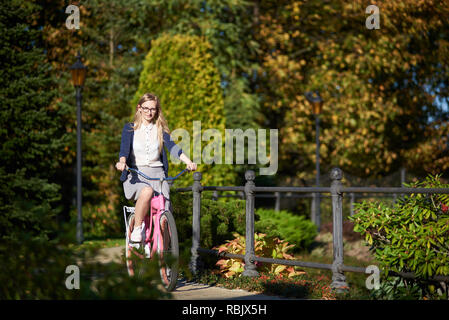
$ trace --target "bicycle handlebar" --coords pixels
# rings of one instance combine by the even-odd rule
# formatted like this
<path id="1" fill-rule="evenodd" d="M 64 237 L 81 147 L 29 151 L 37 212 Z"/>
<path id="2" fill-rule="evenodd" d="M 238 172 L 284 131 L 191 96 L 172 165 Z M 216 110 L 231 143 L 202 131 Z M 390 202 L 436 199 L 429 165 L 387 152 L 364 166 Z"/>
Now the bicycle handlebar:
<path id="1" fill-rule="evenodd" d="M 129 168 L 131 167 L 126 166 L 126 170 L 128 171 L 132 171 L 140 175 L 146 179 L 151 180 L 158 180 L 156 181 L 162 180 L 160 181 L 169 180 L 174 180 L 176 179 L 187 170 L 189 171 L 191 171 L 187 169 L 187 168 L 183 170 L 174 177 L 158 178 L 151 178 L 146 175 L 142 172 L 134 168 Z"/>

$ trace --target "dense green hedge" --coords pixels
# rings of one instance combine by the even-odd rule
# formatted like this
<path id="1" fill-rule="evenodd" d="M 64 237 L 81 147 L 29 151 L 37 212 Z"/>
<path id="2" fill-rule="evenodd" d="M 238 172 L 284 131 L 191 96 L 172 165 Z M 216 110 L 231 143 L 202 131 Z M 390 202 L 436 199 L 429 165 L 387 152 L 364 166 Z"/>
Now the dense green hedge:
<path id="1" fill-rule="evenodd" d="M 269 236 L 279 237 L 279 238 L 287 241 L 291 244 L 295 245 L 295 250 L 307 249 L 312 243 L 317 234 L 317 229 L 313 222 L 302 216 L 295 215 L 285 210 L 276 211 L 273 209 L 258 208 L 255 213 L 256 215 L 256 219 L 255 228 L 256 232 L 260 232 L 265 233 Z"/>
<path id="2" fill-rule="evenodd" d="M 201 246 L 205 248 L 211 248 L 221 244 L 227 240 L 233 239 L 233 233 L 236 232 L 243 235 L 246 233 L 245 212 L 246 204 L 245 200 L 235 199 L 229 200 L 225 202 L 212 200 L 210 193 L 203 193 L 201 201 Z M 297 216 L 285 210 L 277 211 L 269 209 L 258 208 L 255 212 L 255 232 L 260 232 L 265 233 L 269 236 L 274 236 L 293 244 L 297 250 L 307 248 L 313 241 L 317 233 L 316 227 L 312 222 L 301 216 Z M 190 240 L 192 236 L 192 197 L 191 193 L 180 193 L 172 192 L 173 207 L 179 235 L 180 241 Z"/>
<path id="3" fill-rule="evenodd" d="M 232 233 L 236 231 L 245 234 L 245 201 L 241 200 L 233 200 L 228 202 L 211 200 L 211 193 L 203 192 L 201 202 L 201 216 L 200 247 L 209 249 L 233 238 Z M 190 272 L 188 265 L 191 257 L 192 235 L 192 219 L 193 213 L 191 192 L 176 192 L 172 190 L 170 196 L 172 201 L 173 211 L 176 222 L 180 247 L 180 268 L 181 272 L 188 276 Z M 206 255 L 202 255 L 202 261 L 207 265 L 214 265 L 217 261 L 215 257 Z"/>
<path id="4" fill-rule="evenodd" d="M 225 241 L 233 238 L 233 232 L 238 232 L 245 235 L 245 200 L 234 200 L 226 202 L 211 200 L 211 194 L 203 193 L 201 201 L 201 232 L 200 237 L 201 239 L 200 246 L 204 248 L 211 248 L 224 242 Z M 178 231 L 178 235 L 180 243 L 190 244 L 192 237 L 192 196 L 191 192 L 185 193 L 171 191 L 171 195 L 172 205 Z"/>
<path id="5" fill-rule="evenodd" d="M 236 172 L 231 164 L 224 164 L 225 117 L 224 112 L 223 91 L 220 84 L 220 75 L 214 63 L 210 44 L 202 37 L 178 34 L 174 35 L 164 34 L 151 42 L 151 49 L 143 62 L 143 69 L 140 75 L 139 86 L 131 103 L 131 114 L 134 115 L 137 102 L 144 93 L 149 92 L 155 93 L 160 99 L 162 110 L 171 131 L 178 129 L 183 129 L 187 131 L 190 137 L 190 141 L 178 140 L 177 134 L 173 134 L 173 138 L 193 162 L 197 162 L 199 170 L 203 172 L 202 183 L 206 185 L 233 185 L 236 181 Z M 200 141 L 202 137 L 194 137 L 193 126 L 195 120 L 201 124 L 201 136 L 208 129 L 215 129 L 221 133 L 222 145 L 217 142 L 214 137 L 194 145 L 199 147 L 194 149 L 193 139 Z M 217 149 L 222 151 L 221 164 L 204 164 L 205 156 L 214 156 L 214 151 L 207 152 L 207 146 L 211 147 L 213 141 L 218 143 Z M 185 164 L 180 165 L 170 162 L 170 174 L 185 168 Z M 177 184 L 185 186 L 192 184 L 186 179 L 181 179 Z"/>

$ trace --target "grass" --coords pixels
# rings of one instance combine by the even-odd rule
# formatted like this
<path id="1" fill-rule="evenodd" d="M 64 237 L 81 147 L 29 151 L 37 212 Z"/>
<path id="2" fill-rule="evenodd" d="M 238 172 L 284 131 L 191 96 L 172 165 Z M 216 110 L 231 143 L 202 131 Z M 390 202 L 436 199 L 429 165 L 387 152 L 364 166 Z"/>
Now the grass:
<path id="1" fill-rule="evenodd" d="M 77 247 L 76 248 L 76 249 L 81 250 L 98 249 L 116 247 L 121 246 L 125 246 L 125 241 L 124 237 L 119 237 L 121 238 L 97 238 L 87 239 L 80 245 L 72 245 Z"/>

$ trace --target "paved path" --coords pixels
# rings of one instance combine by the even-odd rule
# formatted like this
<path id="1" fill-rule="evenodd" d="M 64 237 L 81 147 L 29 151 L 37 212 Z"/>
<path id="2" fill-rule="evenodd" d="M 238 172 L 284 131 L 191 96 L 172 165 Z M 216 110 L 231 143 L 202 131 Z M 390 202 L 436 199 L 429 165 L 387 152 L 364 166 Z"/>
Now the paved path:
<path id="1" fill-rule="evenodd" d="M 286 299 L 279 297 L 260 294 L 239 289 L 233 289 L 233 290 L 224 288 L 191 282 L 187 282 L 182 280 L 178 280 L 178 285 L 172 293 L 173 299 L 178 300 L 248 300 L 286 300 Z"/>
<path id="2" fill-rule="evenodd" d="M 196 283 L 183 280 L 178 280 L 177 286 L 172 293 L 174 300 L 225 300 L 229 299 L 234 300 L 290 300 L 290 299 L 256 293 L 238 289 L 227 289 L 219 287 Z M 100 249 L 99 255 L 93 260 L 104 263 L 115 262 L 121 262 L 124 254 L 124 246 L 117 247 Z"/>

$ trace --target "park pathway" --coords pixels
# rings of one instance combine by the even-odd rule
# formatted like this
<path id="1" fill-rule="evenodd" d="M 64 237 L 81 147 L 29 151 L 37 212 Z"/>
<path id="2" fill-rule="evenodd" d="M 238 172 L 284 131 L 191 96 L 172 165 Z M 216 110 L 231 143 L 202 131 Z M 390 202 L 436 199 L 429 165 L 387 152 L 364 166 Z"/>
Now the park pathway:
<path id="1" fill-rule="evenodd" d="M 188 282 L 184 280 L 178 280 L 177 286 L 172 294 L 174 300 L 251 300 L 291 300 L 291 299 L 245 291 L 240 289 L 229 289 L 192 282 Z M 95 257 L 94 261 L 103 263 L 118 262 L 120 263 L 124 254 L 124 246 L 117 246 L 119 247 L 106 248 L 100 249 L 99 254 Z"/>

